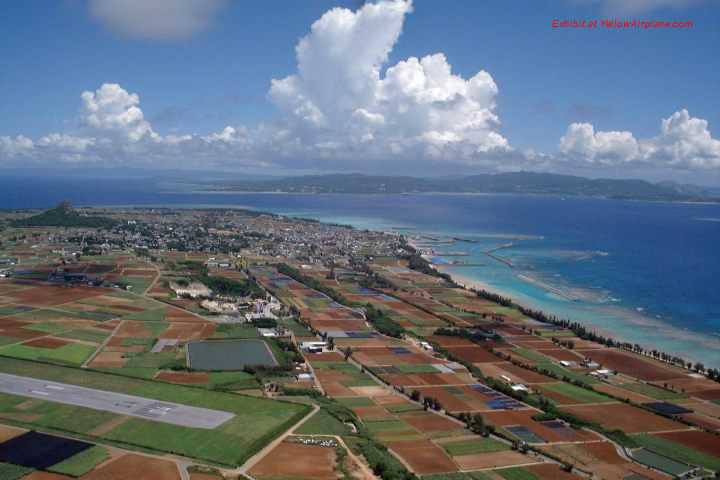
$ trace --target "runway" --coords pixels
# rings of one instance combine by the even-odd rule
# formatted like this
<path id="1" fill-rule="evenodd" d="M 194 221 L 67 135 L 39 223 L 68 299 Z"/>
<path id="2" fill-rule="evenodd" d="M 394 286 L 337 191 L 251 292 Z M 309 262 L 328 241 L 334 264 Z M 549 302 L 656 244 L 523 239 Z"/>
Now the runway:
<path id="1" fill-rule="evenodd" d="M 33 378 L 0 373 L 0 392 L 82 407 L 136 417 L 146 420 L 168 423 L 186 427 L 196 428 L 213 429 L 233 418 L 234 414 L 228 412 L 167 402 L 136 396 L 83 387 Z"/>

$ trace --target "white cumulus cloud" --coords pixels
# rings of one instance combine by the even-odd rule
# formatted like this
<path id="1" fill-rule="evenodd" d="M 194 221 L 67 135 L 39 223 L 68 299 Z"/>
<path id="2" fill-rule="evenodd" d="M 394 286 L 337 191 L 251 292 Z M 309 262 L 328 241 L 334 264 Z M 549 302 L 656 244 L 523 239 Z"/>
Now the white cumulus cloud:
<path id="1" fill-rule="evenodd" d="M 131 142 L 137 142 L 146 137 L 156 138 L 157 134 L 153 131 L 149 122 L 145 120 L 143 112 L 139 107 L 140 100 L 138 95 L 129 93 L 119 85 L 106 83 L 93 92 L 85 91 L 81 95 L 84 116 L 83 121 L 90 127 L 96 129 L 121 135 Z"/>
<path id="2" fill-rule="evenodd" d="M 574 123 L 569 126 L 564 136 L 560 138 L 559 150 L 566 158 L 596 164 L 614 165 L 626 162 L 646 163 L 667 167 L 689 169 L 706 169 L 720 167 L 720 141 L 712 137 L 706 120 L 692 117 L 687 110 L 683 109 L 662 120 L 659 135 L 648 139 L 636 139 L 632 133 L 627 131 L 596 131 L 590 123 Z"/>
<path id="3" fill-rule="evenodd" d="M 11 158 L 22 155 L 26 155 L 32 151 L 34 147 L 34 144 L 33 140 L 22 135 L 15 136 L 17 137 L 0 136 L 0 153 L 4 156 Z"/>
<path id="4" fill-rule="evenodd" d="M 482 70 L 468 80 L 454 73 L 444 54 L 438 53 L 421 58 L 411 57 L 394 65 L 387 65 L 389 55 L 400 37 L 406 15 L 412 11 L 412 2 L 403 0 L 389 0 L 366 4 L 356 11 L 334 7 L 313 24 L 310 31 L 297 45 L 297 72 L 281 79 L 272 80 L 269 96 L 287 118 L 294 139 L 310 156 L 317 148 L 319 156 L 328 151 L 354 152 L 359 147 L 368 155 L 416 158 L 418 153 L 451 158 L 457 161 L 472 162 L 475 157 L 483 153 L 510 150 L 509 142 L 499 133 L 500 121 L 495 111 L 498 88 L 490 74 Z"/>

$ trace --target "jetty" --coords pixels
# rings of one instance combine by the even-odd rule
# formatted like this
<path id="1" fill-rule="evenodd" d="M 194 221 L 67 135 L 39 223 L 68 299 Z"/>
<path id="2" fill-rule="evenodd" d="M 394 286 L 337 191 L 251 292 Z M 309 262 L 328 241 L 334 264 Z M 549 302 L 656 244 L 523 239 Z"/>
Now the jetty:
<path id="1" fill-rule="evenodd" d="M 500 256 L 495 253 L 500 250 L 510 248 L 513 246 L 513 242 L 509 242 L 493 248 L 484 252 L 487 256 L 510 267 L 510 268 L 514 268 L 514 264 L 509 260 Z"/>

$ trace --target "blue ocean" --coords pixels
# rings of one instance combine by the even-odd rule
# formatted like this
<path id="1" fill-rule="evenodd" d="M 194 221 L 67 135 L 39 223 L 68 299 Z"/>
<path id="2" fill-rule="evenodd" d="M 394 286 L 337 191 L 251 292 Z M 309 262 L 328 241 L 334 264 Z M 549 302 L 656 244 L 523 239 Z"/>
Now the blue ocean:
<path id="1" fill-rule="evenodd" d="M 77 205 L 126 205 L 242 207 L 406 234 L 439 254 L 434 260 L 460 279 L 506 294 L 524 304 L 585 323 L 612 336 L 720 367 L 720 250 L 720 205 L 667 203 L 524 195 L 312 195 L 292 194 L 224 194 L 179 192 L 146 179 L 49 178 L 7 177 L 0 179 L 0 208 L 51 207 L 65 198 Z"/>

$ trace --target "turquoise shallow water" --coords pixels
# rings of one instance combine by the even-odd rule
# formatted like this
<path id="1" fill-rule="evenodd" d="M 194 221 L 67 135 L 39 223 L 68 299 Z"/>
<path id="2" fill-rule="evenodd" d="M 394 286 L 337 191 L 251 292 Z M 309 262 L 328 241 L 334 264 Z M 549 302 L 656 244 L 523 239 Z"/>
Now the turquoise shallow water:
<path id="1" fill-rule="evenodd" d="M 567 198 L 520 195 L 338 195 L 161 193 L 153 181 L 133 180 L 33 178 L 0 178 L 0 208 L 50 207 L 64 198 L 85 205 L 147 205 L 243 207 L 354 225 L 359 228 L 378 228 L 411 227 L 407 234 L 426 234 L 442 237 L 463 236 L 478 243 L 455 243 L 446 249 L 467 251 L 468 257 L 445 257 L 483 265 L 475 267 L 449 267 L 453 273 L 477 280 L 525 304 L 592 325 L 619 338 L 699 360 L 710 366 L 720 367 L 720 252 L 720 204 L 674 204 L 579 198 Z M 513 268 L 484 254 L 486 250 L 512 242 L 512 246 L 495 253 L 513 264 Z"/>

